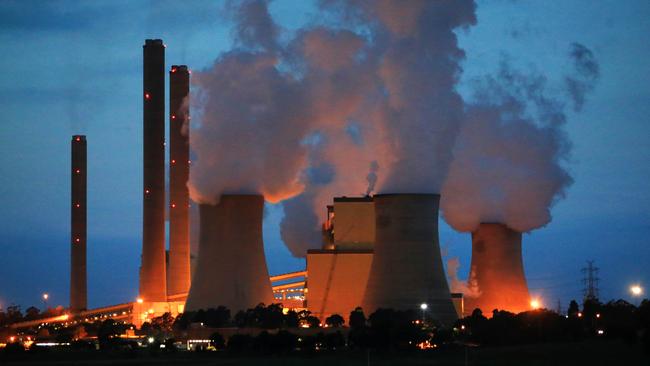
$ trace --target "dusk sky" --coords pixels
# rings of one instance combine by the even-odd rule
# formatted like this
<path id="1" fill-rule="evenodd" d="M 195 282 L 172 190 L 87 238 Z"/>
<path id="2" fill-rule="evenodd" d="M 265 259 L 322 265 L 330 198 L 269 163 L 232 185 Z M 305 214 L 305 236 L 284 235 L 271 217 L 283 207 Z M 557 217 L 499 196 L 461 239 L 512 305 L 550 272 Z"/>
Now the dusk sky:
<path id="1" fill-rule="evenodd" d="M 49 292 L 51 305 L 68 305 L 69 292 L 70 180 L 70 137 L 75 134 L 88 135 L 88 307 L 130 302 L 137 298 L 142 224 L 142 46 L 146 38 L 161 38 L 165 41 L 167 70 L 173 64 L 185 64 L 197 72 L 210 67 L 221 53 L 233 47 L 232 24 L 221 1 L 0 1 L 0 69 L 0 107 L 3 111 L 0 129 L 0 307 L 41 305 L 41 293 Z M 647 0 L 605 1 L 575 0 L 529 1 L 497 0 L 478 1 L 476 25 L 456 31 L 466 56 L 457 90 L 468 99 L 475 79 L 497 72 L 504 58 L 521 72 L 545 75 L 549 92 L 559 94 L 569 62 L 568 55 L 572 43 L 583 45 L 592 52 L 599 67 L 599 77 L 592 91 L 586 94 L 582 110 L 567 109 L 567 124 L 563 127 L 573 147 L 564 166 L 575 182 L 552 208 L 552 222 L 523 236 L 524 263 L 531 294 L 542 297 L 545 306 L 555 309 L 559 299 L 565 310 L 570 299 L 582 299 L 581 268 L 591 259 L 600 269 L 600 300 L 629 299 L 628 287 L 635 282 L 650 287 L 650 68 L 650 4 Z M 294 258 L 281 240 L 279 225 L 283 215 L 282 203 L 268 204 L 264 228 L 265 249 L 271 275 L 304 269 L 304 259 Z M 274 0 L 269 9 L 287 40 L 296 29 L 322 19 L 314 0 Z M 440 218 L 440 240 L 445 261 L 455 258 L 460 260 L 459 278 L 466 278 L 470 267 L 471 235 L 455 231 Z"/>

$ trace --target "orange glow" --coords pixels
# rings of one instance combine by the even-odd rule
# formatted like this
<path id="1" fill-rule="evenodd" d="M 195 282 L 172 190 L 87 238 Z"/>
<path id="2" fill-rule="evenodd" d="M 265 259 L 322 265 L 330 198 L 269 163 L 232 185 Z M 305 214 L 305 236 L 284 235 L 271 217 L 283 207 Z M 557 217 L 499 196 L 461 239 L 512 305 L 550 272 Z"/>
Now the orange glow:
<path id="1" fill-rule="evenodd" d="M 532 299 L 530 303 L 531 308 L 533 309 L 537 309 L 541 308 L 542 305 L 540 300 L 538 299 Z"/>
<path id="2" fill-rule="evenodd" d="M 142 304 L 143 303 L 143 299 L 141 298 L 137 298 L 137 300 L 136 300 L 138 304 Z"/>

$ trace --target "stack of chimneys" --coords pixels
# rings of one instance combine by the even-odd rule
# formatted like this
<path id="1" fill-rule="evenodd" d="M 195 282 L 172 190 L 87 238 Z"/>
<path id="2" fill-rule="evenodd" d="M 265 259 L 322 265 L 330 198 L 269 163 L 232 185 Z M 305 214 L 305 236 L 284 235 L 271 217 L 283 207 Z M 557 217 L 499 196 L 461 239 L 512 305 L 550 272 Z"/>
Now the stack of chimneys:
<path id="1" fill-rule="evenodd" d="M 170 153 L 169 157 L 170 189 L 169 203 L 170 235 L 169 268 L 166 267 L 165 234 L 165 167 L 164 163 L 165 143 L 165 73 L 165 46 L 161 40 L 153 40 L 147 39 L 143 48 L 143 220 L 143 237 L 140 276 L 140 297 L 146 301 L 167 301 L 167 296 L 186 293 L 190 288 L 189 206 L 189 195 L 186 185 L 189 175 L 189 70 L 185 65 L 171 67 L 170 74 Z"/>

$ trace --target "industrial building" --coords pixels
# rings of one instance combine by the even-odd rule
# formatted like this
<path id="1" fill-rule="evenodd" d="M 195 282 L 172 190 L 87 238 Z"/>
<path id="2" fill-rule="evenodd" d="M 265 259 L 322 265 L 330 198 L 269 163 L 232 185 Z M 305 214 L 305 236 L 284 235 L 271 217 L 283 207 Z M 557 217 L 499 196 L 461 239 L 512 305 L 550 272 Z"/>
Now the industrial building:
<path id="1" fill-rule="evenodd" d="M 417 310 L 426 303 L 427 317 L 448 325 L 477 306 L 487 313 L 493 308 L 517 311 L 529 310 L 529 297 L 523 270 L 521 251 L 521 234 L 499 224 L 482 224 L 472 235 L 472 284 L 480 290 L 465 306 L 463 294 L 451 294 L 444 273 L 438 238 L 438 216 L 439 194 L 385 194 L 361 197 L 336 197 L 328 207 L 321 249 L 308 250 L 306 258 L 306 270 L 269 277 L 263 246 L 262 230 L 264 197 L 259 195 L 227 194 L 217 198 L 218 204 L 200 204 L 199 248 L 195 273 L 191 274 L 189 228 L 189 209 L 191 204 L 187 187 L 190 167 L 189 122 L 189 96 L 190 72 L 186 65 L 172 65 L 169 74 L 169 198 L 166 202 L 165 181 L 165 46 L 161 40 L 146 40 L 143 49 L 143 223 L 139 297 L 128 303 L 87 310 L 86 251 L 86 136 L 76 135 L 72 137 L 71 212 L 71 268 L 70 309 L 73 319 L 58 317 L 52 322 L 90 321 L 111 318 L 139 325 L 166 312 L 176 315 L 185 311 L 227 306 L 233 313 L 264 303 L 282 303 L 285 308 L 306 309 L 322 320 L 335 313 L 347 318 L 352 310 L 361 305 L 367 315 L 380 308 Z M 169 251 L 166 259 L 165 217 L 166 207 L 169 211 Z"/>
<path id="2" fill-rule="evenodd" d="M 307 308 L 316 316 L 323 320 L 333 314 L 339 314 L 347 318 L 350 312 L 361 304 L 372 261 L 375 230 L 375 219 L 373 198 L 369 197 L 338 197 L 333 199 L 333 205 L 327 207 L 327 219 L 323 226 L 324 240 L 322 249 L 308 251 L 306 260 L 307 274 L 307 289 L 306 298 Z"/>

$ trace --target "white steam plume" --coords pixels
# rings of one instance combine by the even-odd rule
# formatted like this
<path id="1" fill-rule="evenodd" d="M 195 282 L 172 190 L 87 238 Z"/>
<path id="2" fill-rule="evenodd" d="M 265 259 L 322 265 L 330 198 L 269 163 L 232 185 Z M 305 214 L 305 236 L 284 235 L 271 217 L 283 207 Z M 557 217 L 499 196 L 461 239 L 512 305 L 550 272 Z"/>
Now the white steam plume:
<path id="1" fill-rule="evenodd" d="M 478 286 L 478 284 L 475 278 L 471 278 L 467 281 L 460 280 L 458 277 L 458 270 L 460 267 L 460 263 L 459 258 L 455 257 L 447 260 L 447 276 L 449 280 L 450 287 L 451 293 L 463 293 L 464 297 L 469 298 L 476 298 L 480 296 L 481 292 Z"/>
<path id="2" fill-rule="evenodd" d="M 550 210 L 553 204 L 566 195 L 566 189 L 574 182 L 564 166 L 569 158 L 570 144 L 563 128 L 566 118 L 564 101 L 547 94 L 546 79 L 540 75 L 518 73 L 504 61 L 497 77 L 488 77 L 478 88 L 477 94 L 472 103 L 468 104 L 466 116 L 454 150 L 454 159 L 442 191 L 441 206 L 445 220 L 458 231 L 473 231 L 481 222 L 495 222 L 505 224 L 517 231 L 524 232 L 543 226 L 551 221 Z"/>

